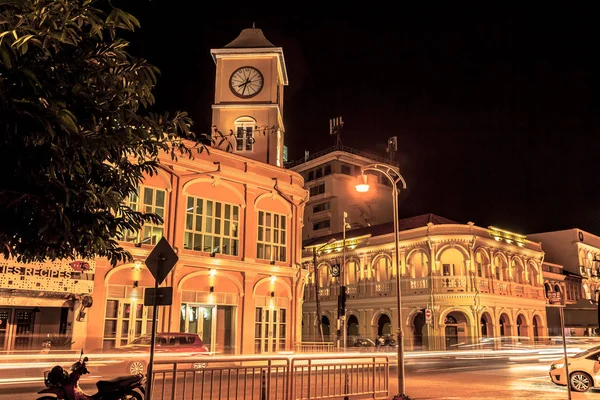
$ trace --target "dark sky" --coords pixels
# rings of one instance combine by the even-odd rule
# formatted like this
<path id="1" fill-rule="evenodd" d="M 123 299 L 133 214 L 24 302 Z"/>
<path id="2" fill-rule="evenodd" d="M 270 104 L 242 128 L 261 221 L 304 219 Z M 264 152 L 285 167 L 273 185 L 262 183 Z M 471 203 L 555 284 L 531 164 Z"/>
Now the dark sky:
<path id="1" fill-rule="evenodd" d="M 342 115 L 345 122 L 342 144 L 361 150 L 384 150 L 389 136 L 398 136 L 398 160 L 409 187 L 402 195 L 400 214 L 406 216 L 431 212 L 464 223 L 471 221 L 480 226 L 493 225 L 524 234 L 577 227 L 600 235 L 599 172 L 600 136 L 599 94 L 600 6 L 558 7 L 546 2 L 511 8 L 476 7 L 442 8 L 433 2 L 419 8 L 399 7 L 368 11 L 363 7 L 353 9 L 346 2 L 336 10 L 314 8 L 317 3 L 290 3 L 276 13 L 257 2 L 228 2 L 190 7 L 204 2 L 183 2 L 159 0 L 113 0 L 113 4 L 137 16 L 143 28 L 130 36 L 132 54 L 147 59 L 163 71 L 155 92 L 158 110 L 185 110 L 194 118 L 197 132 L 208 132 L 214 91 L 215 68 L 209 49 L 223 47 L 254 22 L 272 43 L 283 48 L 290 82 L 285 92 L 284 120 L 289 158 L 293 160 L 335 144 L 328 132 L 329 118 Z"/>

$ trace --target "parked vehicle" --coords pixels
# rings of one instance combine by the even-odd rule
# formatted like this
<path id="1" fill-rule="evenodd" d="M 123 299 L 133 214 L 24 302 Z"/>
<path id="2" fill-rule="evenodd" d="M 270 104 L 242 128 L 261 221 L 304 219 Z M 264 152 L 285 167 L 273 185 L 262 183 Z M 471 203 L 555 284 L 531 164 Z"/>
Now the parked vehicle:
<path id="1" fill-rule="evenodd" d="M 388 334 L 388 335 L 383 336 L 379 336 L 376 341 L 377 348 L 378 347 L 396 347 L 398 346 L 397 341 L 394 337 Z"/>
<path id="2" fill-rule="evenodd" d="M 550 377 L 553 383 L 562 386 L 566 386 L 568 382 L 571 386 L 572 390 L 579 392 L 585 392 L 592 388 L 600 388 L 600 346 L 595 346 L 567 358 L 569 372 L 569 376 L 567 380 L 564 358 L 562 358 L 552 362 L 550 368 Z"/>
<path id="3" fill-rule="evenodd" d="M 38 394 L 47 394 L 37 399 L 40 400 L 129 400 L 133 399 L 138 400 L 143 400 L 145 392 L 145 379 L 143 375 L 119 377 L 111 380 L 101 380 L 96 383 L 98 390 L 97 394 L 90 395 L 84 392 L 79 386 L 79 381 L 82 375 L 90 373 L 87 368 L 88 357 L 83 357 L 83 349 L 79 360 L 70 367 L 70 374 L 60 366 L 56 366 L 50 371 L 45 371 L 44 376 L 44 381 L 47 388 L 38 392 Z"/>
<path id="4" fill-rule="evenodd" d="M 208 356 L 210 351 L 197 334 L 176 332 L 168 332 L 166 333 L 156 333 L 156 339 L 155 352 L 161 359 L 166 357 L 172 352 L 174 357 L 181 357 L 183 353 L 188 353 L 184 355 L 194 358 Z M 110 350 L 110 352 L 121 353 L 128 356 L 123 358 L 123 365 L 126 372 L 133 376 L 140 374 L 145 374 L 149 358 L 151 339 L 151 334 L 146 334 L 121 347 Z M 204 368 L 207 363 L 196 363 L 192 363 L 194 368 Z"/>

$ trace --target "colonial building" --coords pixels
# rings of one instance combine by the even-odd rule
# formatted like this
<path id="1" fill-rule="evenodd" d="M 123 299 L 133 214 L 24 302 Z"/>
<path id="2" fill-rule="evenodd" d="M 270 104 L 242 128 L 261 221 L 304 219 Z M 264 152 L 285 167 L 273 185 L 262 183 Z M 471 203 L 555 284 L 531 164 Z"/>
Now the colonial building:
<path id="1" fill-rule="evenodd" d="M 157 225 L 146 224 L 140 234 L 127 236 L 123 245 L 136 257 L 137 262 L 112 268 L 105 262 L 97 262 L 94 300 L 99 306 L 90 308 L 89 323 L 92 332 L 102 332 L 101 336 L 88 339 L 88 346 L 106 349 L 123 345 L 148 331 L 153 312 L 143 305 L 144 288 L 153 286 L 153 278 L 144 265 L 144 260 L 160 237 L 166 237 L 177 253 L 179 261 L 164 283 L 173 287 L 174 297 L 172 306 L 160 307 L 158 315 L 159 331 L 197 332 L 211 350 L 218 353 L 260 353 L 291 349 L 300 336 L 301 288 L 299 280 L 302 215 L 308 196 L 301 175 L 283 168 L 283 86 L 288 84 L 282 49 L 269 43 L 260 29 L 244 29 L 237 39 L 220 49 L 211 50 L 216 66 L 215 102 L 213 106 L 214 148 L 197 156 L 193 160 L 181 158 L 174 163 L 165 155 L 158 174 L 145 180 L 138 194 L 130 196 L 129 205 L 133 208 L 162 215 L 165 223 Z"/>
<path id="2" fill-rule="evenodd" d="M 346 251 L 341 234 L 328 235 L 304 242 L 303 266 L 310 272 L 304 293 L 303 322 L 303 334 L 306 341 L 318 339 L 318 321 L 322 322 L 325 333 L 331 340 L 335 340 L 337 300 L 340 290 L 340 277 L 332 277 L 332 268 L 343 267 L 347 291 L 347 324 L 348 346 L 356 336 L 372 338 L 387 333 L 395 334 L 401 317 L 406 349 L 454 349 L 479 342 L 482 337 L 523 336 L 538 338 L 546 335 L 546 303 L 542 278 L 543 253 L 540 244 L 529 240 L 524 236 L 492 227 L 486 228 L 476 226 L 472 223 L 460 224 L 432 214 L 399 220 L 399 260 L 396 260 L 392 223 L 346 231 Z M 400 314 L 397 305 L 396 279 L 400 278 L 402 308 Z M 321 315 L 317 315 L 315 299 L 318 293 L 322 307 Z M 431 321 L 426 320 L 424 309 L 430 309 Z M 319 253 L 314 258 L 313 251 L 318 249 Z M 315 288 L 315 281 L 319 281 L 319 287 Z M 314 279 L 316 271 L 319 279 Z"/>
<path id="3" fill-rule="evenodd" d="M 174 161 L 165 153 L 157 174 L 147 177 L 125 203 L 133 209 L 157 214 L 165 220 L 160 224 L 146 223 L 140 232 L 123 232 L 120 244 L 134 256 L 134 262 L 113 267 L 104 259 L 90 261 L 91 269 L 77 273 L 68 263 L 57 265 L 23 265 L 0 263 L 0 344 L 7 348 L 17 348 L 27 332 L 74 334 L 77 347 L 107 350 L 127 344 L 139 336 L 150 332 L 153 310 L 143 304 L 145 289 L 154 286 L 154 280 L 144 262 L 160 238 L 165 237 L 178 255 L 178 261 L 161 286 L 173 287 L 173 305 L 159 307 L 157 314 L 158 332 L 197 332 L 210 350 L 219 353 L 261 353 L 292 349 L 295 342 L 301 341 L 301 260 L 302 216 L 308 196 L 301 174 L 283 168 L 284 142 L 283 107 L 283 88 L 288 82 L 283 50 L 268 42 L 260 29 L 244 29 L 236 39 L 222 48 L 210 50 L 216 65 L 215 98 L 213 108 L 214 148 L 188 159 L 184 156 Z M 94 303 L 81 314 L 77 312 L 83 303 L 82 295 L 90 295 Z"/>
<path id="4" fill-rule="evenodd" d="M 597 309 L 598 293 L 600 289 L 600 237 L 577 228 L 532 234 L 527 236 L 532 240 L 539 241 L 543 247 L 545 254 L 545 262 L 554 264 L 548 267 L 554 274 L 544 273 L 545 288 L 548 298 L 552 299 L 555 295 L 559 303 L 566 306 L 564 311 L 566 334 L 580 336 L 593 334 L 598 326 L 598 313 Z M 550 333 L 560 335 L 560 321 L 557 309 L 549 304 L 548 313 L 548 324 Z M 557 275 L 560 266 L 562 277 Z"/>

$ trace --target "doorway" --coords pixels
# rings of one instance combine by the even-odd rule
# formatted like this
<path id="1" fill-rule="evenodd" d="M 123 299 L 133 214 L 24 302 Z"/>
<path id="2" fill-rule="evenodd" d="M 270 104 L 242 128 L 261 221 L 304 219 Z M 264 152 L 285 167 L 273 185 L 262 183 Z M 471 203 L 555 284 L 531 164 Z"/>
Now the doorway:
<path id="1" fill-rule="evenodd" d="M 452 316 L 447 316 L 445 319 L 445 332 L 446 350 L 455 350 L 459 347 L 457 345 L 458 343 L 458 325 L 456 319 Z"/>
<path id="2" fill-rule="evenodd" d="M 285 350 L 287 331 L 287 310 L 284 308 L 256 307 L 255 314 L 255 354 L 268 353 Z"/>

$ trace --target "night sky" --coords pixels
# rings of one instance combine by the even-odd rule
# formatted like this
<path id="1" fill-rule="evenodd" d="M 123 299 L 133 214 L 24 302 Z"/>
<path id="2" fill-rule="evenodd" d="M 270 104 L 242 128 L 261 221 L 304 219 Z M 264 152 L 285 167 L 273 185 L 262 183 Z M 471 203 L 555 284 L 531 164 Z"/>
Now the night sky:
<path id="1" fill-rule="evenodd" d="M 290 161 L 303 157 L 305 149 L 312 153 L 333 145 L 336 139 L 328 131 L 329 118 L 340 116 L 345 120 L 342 143 L 355 149 L 385 152 L 387 137 L 398 136 L 398 161 L 409 188 L 402 195 L 400 209 L 401 218 L 431 212 L 462 223 L 471 221 L 480 226 L 492 225 L 524 234 L 577 227 L 600 235 L 599 173 L 600 137 L 599 91 L 600 6 L 564 7 L 532 2 L 536 7 L 493 8 L 488 7 L 443 8 L 434 3 L 418 8 L 398 7 L 371 11 L 346 5 L 331 11 L 310 3 L 292 3 L 277 13 L 265 10 L 265 3 L 234 2 L 188 7 L 205 2 L 169 2 L 162 0 L 112 1 L 114 5 L 134 14 L 143 27 L 127 37 L 131 42 L 131 53 L 158 66 L 162 72 L 155 93 L 157 100 L 156 109 L 169 111 L 186 110 L 194 120 L 196 132 L 209 132 L 214 91 L 215 68 L 209 49 L 223 47 L 254 22 L 274 45 L 283 48 L 290 84 L 285 90 L 284 124 Z"/>

